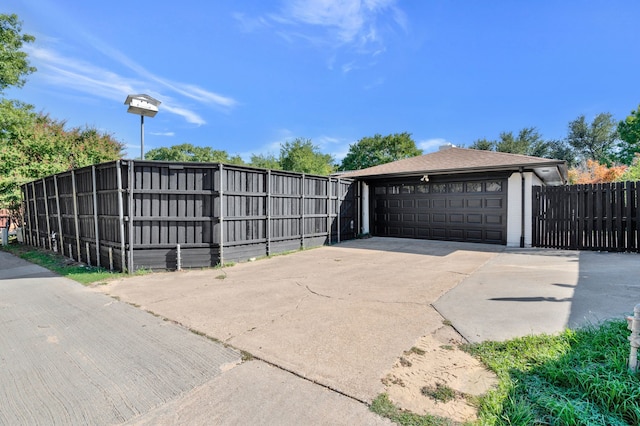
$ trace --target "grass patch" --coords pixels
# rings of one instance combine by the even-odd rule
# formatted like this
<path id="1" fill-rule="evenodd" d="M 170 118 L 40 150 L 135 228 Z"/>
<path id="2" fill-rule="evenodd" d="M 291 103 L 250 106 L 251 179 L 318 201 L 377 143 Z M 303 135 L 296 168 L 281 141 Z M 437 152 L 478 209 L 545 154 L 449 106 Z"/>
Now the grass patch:
<path id="1" fill-rule="evenodd" d="M 437 401 L 443 402 L 447 402 L 455 399 L 457 395 L 456 391 L 450 387 L 445 384 L 438 383 L 434 386 L 425 386 L 421 388 L 421 394 L 429 397 Z"/>
<path id="2" fill-rule="evenodd" d="M 81 264 L 54 252 L 20 244 L 15 243 L 0 247 L 5 251 L 10 253 L 30 262 L 44 267 L 60 275 L 71 279 L 85 285 L 93 283 L 104 283 L 104 281 L 127 276 L 127 274 L 109 271 L 103 268 L 89 266 Z"/>
<path id="3" fill-rule="evenodd" d="M 501 425 L 635 425 L 640 424 L 640 375 L 628 372 L 627 364 L 629 351 L 628 332 L 625 321 L 611 321 L 601 325 L 577 330 L 567 330 L 562 334 L 553 336 L 547 335 L 530 336 L 503 342 L 488 342 L 463 347 L 468 351 L 482 360 L 499 377 L 499 386 L 480 399 L 480 424 Z"/>
<path id="4" fill-rule="evenodd" d="M 391 402 L 386 394 L 381 394 L 371 403 L 370 410 L 379 415 L 385 417 L 398 424 L 410 426 L 448 426 L 455 425 L 456 423 L 448 419 L 436 416 L 428 415 L 420 415 L 403 410 L 397 407 Z"/>
<path id="5" fill-rule="evenodd" d="M 425 351 L 419 348 L 414 346 L 409 350 L 404 352 L 405 355 L 416 354 L 421 356 L 425 354 Z"/>

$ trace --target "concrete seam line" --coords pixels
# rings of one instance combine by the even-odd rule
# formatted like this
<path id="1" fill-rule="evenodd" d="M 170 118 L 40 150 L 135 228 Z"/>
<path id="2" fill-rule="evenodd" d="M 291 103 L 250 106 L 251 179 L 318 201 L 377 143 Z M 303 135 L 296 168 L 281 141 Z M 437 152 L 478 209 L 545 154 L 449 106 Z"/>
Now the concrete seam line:
<path id="1" fill-rule="evenodd" d="M 370 403 L 357 397 L 348 394 L 338 389 L 333 387 L 301 375 L 301 374 L 275 363 L 254 355 L 249 352 L 218 339 L 205 333 L 187 326 L 177 321 L 171 319 L 147 309 L 142 309 L 138 306 L 132 304 L 128 302 L 124 302 L 154 316 L 175 324 L 183 328 L 192 333 L 205 338 L 213 342 L 235 350 L 239 352 L 249 354 L 254 359 L 298 377 L 306 381 L 320 386 L 326 389 L 346 397 L 370 407 Z M 241 363 L 248 362 L 246 361 L 241 361 Z"/>
<path id="2" fill-rule="evenodd" d="M 456 328 L 452 322 L 448 319 L 432 304 L 428 305 L 437 312 L 443 319 L 443 320 L 448 322 L 450 327 L 455 330 L 455 331 L 460 337 L 466 341 L 466 343 L 470 343 L 470 341 Z"/>
<path id="3" fill-rule="evenodd" d="M 322 387 L 326 389 L 346 397 L 370 407 L 371 405 L 370 403 L 357 397 L 348 394 L 338 389 L 333 387 L 309 378 L 302 375 L 301 374 L 282 366 L 275 363 L 262 358 L 251 354 L 254 359 L 281 370 L 289 373 L 304 380 Z M 237 350 L 241 350 L 230 345 L 229 346 Z M 248 353 L 248 352 L 243 350 L 241 351 Z"/>

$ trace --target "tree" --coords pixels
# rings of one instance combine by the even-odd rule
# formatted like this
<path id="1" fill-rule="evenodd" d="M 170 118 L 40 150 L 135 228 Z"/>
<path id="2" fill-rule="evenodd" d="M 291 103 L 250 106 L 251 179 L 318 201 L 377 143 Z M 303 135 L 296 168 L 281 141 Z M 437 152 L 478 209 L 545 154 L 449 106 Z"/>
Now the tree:
<path id="1" fill-rule="evenodd" d="M 605 183 L 619 181 L 622 176 L 626 173 L 627 167 L 623 165 L 615 166 L 608 166 L 591 159 L 587 159 L 585 163 L 577 168 L 573 168 L 569 170 L 569 179 L 572 184 L 586 184 Z"/>
<path id="2" fill-rule="evenodd" d="M 537 130 L 533 127 L 524 128 L 519 132 L 517 137 L 514 137 L 513 132 L 503 132 L 499 135 L 500 139 L 495 146 L 496 151 L 501 152 L 525 155 L 532 155 L 535 146 L 538 150 L 540 149 L 539 145 L 543 142 L 541 137 Z"/>
<path id="3" fill-rule="evenodd" d="M 279 158 L 276 157 L 272 154 L 263 155 L 261 154 L 252 154 L 250 162 L 251 166 L 260 168 L 276 170 L 281 170 L 282 168 Z"/>
<path id="4" fill-rule="evenodd" d="M 577 165 L 577 160 L 575 150 L 570 146 L 566 140 L 551 140 L 547 141 L 548 151 L 548 155 L 543 157 L 553 159 L 562 160 L 566 161 L 569 167 L 573 167 Z"/>
<path id="5" fill-rule="evenodd" d="M 184 162 L 199 162 L 222 163 L 244 165 L 244 163 L 239 155 L 229 156 L 228 152 L 223 150 L 215 150 L 210 147 L 200 147 L 187 143 L 182 144 L 169 147 L 163 147 L 152 149 L 145 154 L 145 159 L 150 160 Z"/>
<path id="6" fill-rule="evenodd" d="M 493 151 L 495 150 L 496 141 L 492 141 L 482 138 L 484 139 L 479 139 L 473 142 L 471 146 L 468 147 L 471 149 Z"/>
<path id="7" fill-rule="evenodd" d="M 620 150 L 618 154 L 618 159 L 621 163 L 629 165 L 637 159 L 636 154 L 640 153 L 640 105 L 637 110 L 631 112 L 631 114 L 623 120 L 618 123 L 617 130 L 620 140 Z"/>
<path id="8" fill-rule="evenodd" d="M 290 171 L 320 175 L 329 175 L 335 170 L 333 157 L 328 154 L 322 154 L 317 146 L 314 145 L 310 139 L 296 138 L 295 140 L 286 142 L 281 144 L 280 157 L 279 161 L 282 169 Z"/>
<path id="9" fill-rule="evenodd" d="M 350 144 L 349 151 L 343 160 L 339 168 L 341 170 L 357 170 L 391 162 L 401 159 L 422 155 L 422 150 L 418 149 L 410 134 L 406 132 L 383 136 L 376 134 L 372 137 L 364 137 L 354 144 Z"/>
<path id="10" fill-rule="evenodd" d="M 66 170 L 121 158 L 123 145 L 110 135 L 89 127 L 65 129 L 66 122 L 52 119 L 49 115 L 33 113 L 33 106 L 10 100 L 1 100 L 0 105 L 0 206 L 12 209 L 15 213 L 20 209 L 21 197 L 19 187 L 23 183 Z"/>
<path id="11" fill-rule="evenodd" d="M 35 113 L 33 106 L 14 100 L 0 99 L 0 207 L 11 209 L 14 218 L 19 215 L 21 203 L 20 184 L 66 170 L 121 158 L 123 146 L 110 135 L 89 127 L 65 129 L 66 122 L 53 119 L 48 114 Z M 25 77 L 37 70 L 29 65 L 27 54 L 21 50 L 24 43 L 31 43 L 36 39 L 32 36 L 21 33 L 21 23 L 16 15 L 0 14 L 0 94 L 9 86 L 22 87 L 25 83 Z"/>
<path id="12" fill-rule="evenodd" d="M 640 154 L 636 154 L 636 155 L 631 165 L 627 169 L 625 173 L 617 181 L 640 181 Z"/>
<path id="13" fill-rule="evenodd" d="M 0 93 L 10 86 L 22 87 L 25 83 L 25 76 L 36 71 L 36 68 L 29 65 L 27 54 L 21 50 L 24 43 L 32 43 L 35 39 L 33 36 L 21 33 L 22 29 L 22 23 L 18 20 L 18 16 L 14 14 L 9 15 L 5 14 L 0 14 Z"/>
<path id="14" fill-rule="evenodd" d="M 469 148 L 473 149 L 494 151 L 525 155 L 537 157 L 564 160 L 571 166 L 576 164 L 575 153 L 573 149 L 566 141 L 552 140 L 545 140 L 540 134 L 535 127 L 528 127 L 519 131 L 517 136 L 514 136 L 513 132 L 501 132 L 498 140 L 477 139 Z"/>
<path id="15" fill-rule="evenodd" d="M 602 165 L 611 165 L 615 157 L 615 152 L 616 142 L 618 137 L 616 125 L 617 124 L 610 113 L 600 113 L 594 119 L 591 124 L 587 123 L 584 115 L 581 115 L 569 123 L 569 132 L 567 138 L 568 143 L 574 148 L 582 161 L 593 160 Z"/>

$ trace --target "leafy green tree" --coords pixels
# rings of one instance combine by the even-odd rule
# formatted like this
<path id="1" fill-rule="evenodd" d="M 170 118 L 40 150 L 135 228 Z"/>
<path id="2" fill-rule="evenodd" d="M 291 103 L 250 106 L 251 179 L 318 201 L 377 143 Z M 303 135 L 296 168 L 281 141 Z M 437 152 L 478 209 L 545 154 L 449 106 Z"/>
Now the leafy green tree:
<path id="1" fill-rule="evenodd" d="M 578 162 L 576 156 L 575 150 L 570 146 L 566 140 L 551 140 L 547 141 L 548 153 L 546 156 L 541 156 L 544 158 L 548 158 L 561 160 L 565 160 L 568 166 L 572 167 L 576 166 Z"/>
<path id="2" fill-rule="evenodd" d="M 82 128 L 78 127 L 67 130 L 64 121 L 55 120 L 47 115 L 34 113 L 33 107 L 16 101 L 2 100 L 0 104 L 0 206 L 9 208 L 15 211 L 19 209 L 21 200 L 20 185 L 26 182 L 66 170 L 121 158 L 123 145 L 108 134 L 99 132 L 93 128 L 86 127 Z"/>
<path id="3" fill-rule="evenodd" d="M 540 136 L 534 128 L 524 128 L 519 133 L 517 137 L 514 137 L 513 132 L 503 132 L 499 135 L 499 139 L 496 144 L 496 151 L 501 152 L 525 155 L 529 154 L 532 145 L 540 140 Z"/>
<path id="4" fill-rule="evenodd" d="M 354 144 L 350 144 L 349 151 L 343 160 L 339 168 L 341 170 L 358 170 L 407 158 L 422 155 L 423 153 L 416 145 L 410 133 L 404 132 L 383 136 L 376 134 L 372 137 L 364 137 Z"/>
<path id="5" fill-rule="evenodd" d="M 519 131 L 517 136 L 514 136 L 513 132 L 501 132 L 498 140 L 477 139 L 470 147 L 471 149 L 486 150 L 517 154 L 546 158 L 565 160 L 570 167 L 576 164 L 575 150 L 565 141 L 555 140 L 545 140 L 540 134 L 535 127 L 528 127 Z"/>
<path id="6" fill-rule="evenodd" d="M 280 166 L 285 170 L 320 175 L 328 175 L 334 172 L 335 169 L 333 157 L 329 154 L 325 154 L 321 153 L 318 147 L 314 145 L 310 139 L 296 138 L 295 140 L 286 142 L 281 144 L 280 157 Z"/>
<path id="7" fill-rule="evenodd" d="M 640 181 L 640 152 L 634 158 L 631 164 L 626 169 L 626 170 L 618 180 L 619 181 Z"/>
<path id="8" fill-rule="evenodd" d="M 230 156 L 227 151 L 221 150 L 216 150 L 210 147 L 205 147 L 195 146 L 188 143 L 167 147 L 163 147 L 152 149 L 145 154 L 145 159 L 150 160 L 181 162 L 201 162 L 220 163 L 245 165 L 240 156 Z"/>
<path id="9" fill-rule="evenodd" d="M 22 51 L 23 43 L 31 43 L 36 39 L 32 36 L 27 34 L 22 34 L 22 23 L 18 20 L 18 16 L 14 14 L 9 15 L 5 14 L 0 14 L 0 94 L 9 86 L 22 87 L 25 83 L 25 76 L 36 71 L 36 68 L 29 65 L 27 54 Z"/>
<path id="10" fill-rule="evenodd" d="M 623 120 L 618 123 L 617 130 L 620 140 L 620 150 L 618 154 L 618 159 L 621 163 L 629 165 L 636 159 L 636 154 L 640 153 L 640 105 L 637 110 L 631 112 L 631 114 Z"/>
<path id="11" fill-rule="evenodd" d="M 123 146 L 110 135 L 89 127 L 66 129 L 66 122 L 53 119 L 48 114 L 34 113 L 34 107 L 16 100 L 0 99 L 0 207 L 11 209 L 14 218 L 19 215 L 21 203 L 20 184 L 66 170 L 121 158 Z M 24 43 L 30 43 L 35 40 L 33 36 L 21 33 L 21 23 L 16 15 L 0 14 L 0 94 L 9 86 L 22 87 L 25 83 L 25 77 L 37 70 L 29 65 L 27 54 L 21 50 Z"/>
<path id="12" fill-rule="evenodd" d="M 473 142 L 469 147 L 471 149 L 481 150 L 494 151 L 495 149 L 496 141 L 492 141 L 482 138 L 484 139 L 479 139 Z"/>
<path id="13" fill-rule="evenodd" d="M 282 168 L 279 158 L 278 158 L 272 154 L 263 155 L 261 154 L 252 154 L 250 162 L 251 166 L 260 168 L 276 170 L 281 170 Z"/>
<path id="14" fill-rule="evenodd" d="M 583 161 L 590 159 L 604 165 L 611 165 L 615 157 L 616 142 L 618 138 L 617 129 L 617 124 L 610 113 L 599 113 L 590 124 L 586 122 L 585 116 L 581 115 L 569 123 L 569 132 L 567 137 L 567 141 L 575 150 L 580 160 Z"/>

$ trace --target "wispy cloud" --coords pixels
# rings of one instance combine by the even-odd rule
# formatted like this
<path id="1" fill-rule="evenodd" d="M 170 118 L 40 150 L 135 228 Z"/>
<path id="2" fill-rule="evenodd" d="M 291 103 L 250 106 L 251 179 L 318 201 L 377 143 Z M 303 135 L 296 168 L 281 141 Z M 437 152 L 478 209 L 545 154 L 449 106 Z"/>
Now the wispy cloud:
<path id="1" fill-rule="evenodd" d="M 123 77 L 80 60 L 62 56 L 55 51 L 43 48 L 35 48 L 30 46 L 25 48 L 29 56 L 38 67 L 39 75 L 56 85 L 63 86 L 82 92 L 90 93 L 107 99 L 120 99 L 122 93 L 132 93 L 141 82 Z"/>
<path id="2" fill-rule="evenodd" d="M 253 17 L 247 16 L 242 13 L 235 13 L 231 16 L 240 24 L 240 28 L 245 32 L 252 32 L 257 30 L 271 27 L 271 25 L 267 19 L 263 17 Z"/>
<path id="3" fill-rule="evenodd" d="M 385 33 L 394 27 L 406 32 L 408 28 L 408 21 L 406 15 L 397 5 L 397 0 L 287 0 L 278 12 L 269 14 L 263 17 L 251 19 L 242 14 L 233 15 L 245 31 L 254 31 L 269 27 L 290 43 L 301 40 L 322 48 L 329 48 L 333 50 L 345 48 L 351 53 L 372 57 L 378 55 L 386 50 Z M 345 74 L 355 69 L 353 59 L 347 61 L 340 68 Z M 332 54 L 328 64 L 328 69 L 333 69 L 336 54 Z"/>
<path id="4" fill-rule="evenodd" d="M 163 111 L 180 116 L 190 124 L 203 125 L 207 122 L 191 107 L 185 105 L 176 98 L 183 97 L 201 104 L 229 110 L 238 104 L 237 100 L 202 88 L 194 84 L 172 81 L 153 74 L 120 52 L 98 41 L 92 44 L 99 51 L 133 73 L 126 76 L 75 58 L 63 55 L 51 48 L 29 46 L 25 48 L 30 57 L 39 70 L 39 76 L 56 86 L 111 100 L 123 100 L 130 93 L 147 93 L 161 100 Z"/>
<path id="5" fill-rule="evenodd" d="M 172 137 L 175 136 L 175 132 L 150 132 L 151 135 L 158 136 Z"/>
<path id="6" fill-rule="evenodd" d="M 396 0 L 291 0 L 284 6 L 282 13 L 285 18 L 295 23 L 311 25 L 327 29 L 334 38 L 341 43 L 363 45 L 368 43 L 381 41 L 378 29 L 378 18 L 385 15 L 392 10 L 395 22 L 406 28 L 406 19 L 404 15 L 396 5 Z"/>

